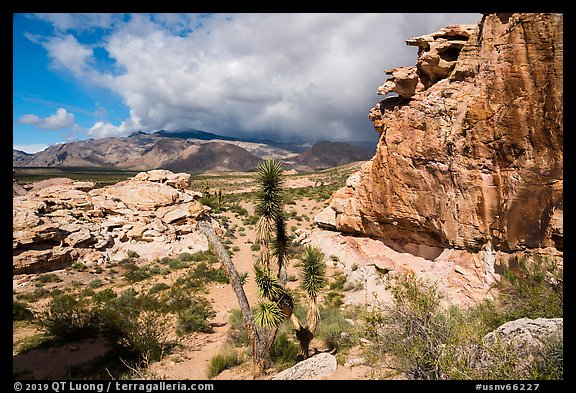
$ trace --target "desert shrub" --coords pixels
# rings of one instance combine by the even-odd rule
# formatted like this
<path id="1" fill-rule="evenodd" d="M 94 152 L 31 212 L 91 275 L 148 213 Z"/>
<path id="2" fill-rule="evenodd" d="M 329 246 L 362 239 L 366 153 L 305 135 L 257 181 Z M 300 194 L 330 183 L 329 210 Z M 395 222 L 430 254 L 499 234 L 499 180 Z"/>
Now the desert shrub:
<path id="1" fill-rule="evenodd" d="M 157 283 L 150 288 L 148 292 L 150 294 L 154 294 L 170 288 L 166 283 L 160 282 L 161 283 Z"/>
<path id="2" fill-rule="evenodd" d="M 88 301 L 84 298 L 77 299 L 74 295 L 62 294 L 53 298 L 48 307 L 41 312 L 39 318 L 39 323 L 50 335 L 59 336 L 75 337 L 84 334 L 93 332 L 97 329 L 94 323 L 94 316 Z"/>
<path id="3" fill-rule="evenodd" d="M 88 284 L 89 288 L 91 288 L 93 289 L 101 287 L 103 285 L 103 281 L 100 279 L 93 279 L 95 280 L 91 280 Z"/>
<path id="4" fill-rule="evenodd" d="M 204 261 L 210 264 L 212 264 L 218 262 L 218 260 L 216 256 L 209 250 L 205 251 L 199 251 L 193 254 L 185 253 L 186 255 L 185 259 L 182 259 L 182 260 L 198 262 Z"/>
<path id="5" fill-rule="evenodd" d="M 25 304 L 17 301 L 13 301 L 13 321 L 17 321 L 28 320 L 32 318 L 33 317 L 33 313 L 27 308 Z"/>
<path id="6" fill-rule="evenodd" d="M 342 310 L 338 307 L 320 307 L 320 318 L 317 329 L 315 334 L 316 338 L 321 339 L 326 347 L 331 350 L 342 351 L 340 350 L 349 349 L 356 341 L 356 334 L 352 325 L 346 321 Z"/>
<path id="7" fill-rule="evenodd" d="M 324 304 L 328 307 L 332 308 L 336 308 L 340 307 L 343 303 L 344 296 L 343 296 L 342 292 L 332 290 L 327 293 L 324 298 Z"/>
<path id="8" fill-rule="evenodd" d="M 55 274 L 53 273 L 46 273 L 36 277 L 35 281 L 39 283 L 57 283 L 62 281 L 62 279 Z"/>
<path id="9" fill-rule="evenodd" d="M 139 254 L 135 251 L 133 250 L 128 250 L 126 253 L 127 257 L 130 258 L 139 258 Z"/>
<path id="10" fill-rule="evenodd" d="M 247 226 L 254 225 L 257 223 L 258 219 L 258 217 L 254 215 L 249 215 L 247 218 L 242 221 L 243 225 Z"/>
<path id="11" fill-rule="evenodd" d="M 527 297 L 542 293 L 542 289 L 526 287 L 543 285 L 543 281 L 539 283 L 528 276 L 521 277 L 518 282 L 502 282 L 509 291 L 495 301 L 486 300 L 474 306 L 464 308 L 454 307 L 440 308 L 441 297 L 435 284 L 416 278 L 413 272 L 397 276 L 396 283 L 388 282 L 388 287 L 392 294 L 393 302 L 381 310 L 375 309 L 364 312 L 362 318 L 364 322 L 363 333 L 372 343 L 367 349 L 367 356 L 371 361 L 381 362 L 388 354 L 393 356 L 395 368 L 402 370 L 408 378 L 421 379 L 556 379 L 563 373 L 562 339 L 551 340 L 544 349 L 528 348 L 523 352 L 504 342 L 498 342 L 487 346 L 482 343 L 483 336 L 509 320 L 526 317 L 535 318 L 540 314 L 532 314 L 535 300 L 518 298 L 521 293 Z M 553 311 L 560 301 L 555 306 L 547 305 Z M 526 359 L 532 359 L 525 367 Z M 557 299 L 551 295 L 547 299 Z"/>
<path id="12" fill-rule="evenodd" d="M 333 282 L 329 284 L 329 289 L 332 290 L 343 290 L 344 288 L 344 284 L 346 283 L 347 279 L 346 275 L 342 274 L 338 274 L 334 276 L 334 280 Z"/>
<path id="13" fill-rule="evenodd" d="M 160 294 L 160 301 L 162 306 L 162 310 L 167 313 L 172 312 L 177 312 L 181 311 L 185 309 L 191 305 L 192 297 L 193 296 L 189 290 L 183 289 L 180 285 L 176 284 L 169 289 L 164 291 Z"/>
<path id="14" fill-rule="evenodd" d="M 115 292 L 110 288 L 108 288 L 94 294 L 91 299 L 96 303 L 103 303 L 108 302 L 113 299 L 117 296 Z"/>
<path id="15" fill-rule="evenodd" d="M 207 300 L 203 298 L 195 298 L 187 308 L 179 313 L 177 321 L 177 326 L 176 331 L 178 335 L 182 335 L 194 332 L 211 332 L 212 330 L 208 320 L 215 317 L 216 314 Z"/>
<path id="16" fill-rule="evenodd" d="M 552 262 L 536 255 L 532 261 L 523 257 L 519 262 L 518 268 L 514 269 L 505 268 L 502 274 L 503 279 L 495 286 L 499 289 L 498 304 L 499 308 L 497 314 L 500 318 L 497 322 L 504 322 L 524 317 L 533 318 L 531 319 L 563 317 L 563 285 L 562 270 Z"/>
<path id="17" fill-rule="evenodd" d="M 224 269 L 222 268 L 215 269 L 206 262 L 200 262 L 195 264 L 193 269 L 191 270 L 189 274 L 191 278 L 198 280 L 203 283 L 208 282 L 228 283 L 228 277 Z"/>
<path id="18" fill-rule="evenodd" d="M 34 292 L 22 293 L 15 295 L 17 299 L 33 303 L 37 302 L 38 300 L 47 296 L 50 292 L 46 289 L 42 287 L 35 288 Z"/>
<path id="19" fill-rule="evenodd" d="M 75 261 L 71 266 L 71 270 L 72 269 L 79 271 L 84 271 L 88 269 L 88 268 L 83 262 L 79 261 Z"/>
<path id="20" fill-rule="evenodd" d="M 210 380 L 225 370 L 235 366 L 241 363 L 241 361 L 236 350 L 232 348 L 226 348 L 213 357 L 211 359 L 207 369 L 207 376 Z"/>
<path id="21" fill-rule="evenodd" d="M 166 318 L 161 309 L 161 304 L 156 298 L 146 294 L 138 295 L 134 289 L 130 288 L 119 295 L 102 302 L 93 308 L 94 319 L 97 323 L 99 330 L 114 344 L 123 350 L 140 356 L 146 354 L 152 361 L 159 358 L 163 350 L 167 345 L 166 340 L 167 331 L 166 326 Z"/>
<path id="22" fill-rule="evenodd" d="M 529 379 L 536 380 L 563 380 L 563 341 L 561 335 L 556 335 L 552 337 L 545 343 L 543 348 L 538 349 L 535 357 L 535 361 L 530 365 L 529 372 Z"/>
<path id="23" fill-rule="evenodd" d="M 186 255 L 182 258 L 173 258 L 165 257 L 160 260 L 160 263 L 166 265 L 171 269 L 175 269 L 173 270 L 179 269 L 186 268 L 190 266 L 191 265 L 187 262 L 191 260 L 190 258 L 189 260 L 191 254 L 185 253 Z M 183 255 L 182 253 L 181 256 Z"/>
<path id="24" fill-rule="evenodd" d="M 300 351 L 298 345 L 289 338 L 291 334 L 284 330 L 279 330 L 275 338 L 275 340 L 270 350 L 271 359 L 276 364 L 278 368 L 286 368 L 295 364 L 297 360 Z"/>
<path id="25" fill-rule="evenodd" d="M 238 203 L 233 203 L 229 205 L 229 210 L 234 213 L 239 215 L 240 216 L 247 216 L 249 215 L 247 210 L 239 205 Z"/>
<path id="26" fill-rule="evenodd" d="M 150 311 L 140 310 L 126 314 L 120 309 L 109 308 L 99 310 L 98 319 L 102 330 L 111 341 L 116 345 L 127 351 L 137 355 L 142 355 L 146 354 L 152 360 L 160 359 L 163 349 L 167 347 L 166 339 L 167 333 L 165 316 L 157 311 Z"/>
<path id="27" fill-rule="evenodd" d="M 230 327 L 227 334 L 227 339 L 232 345 L 240 347 L 249 344 L 249 339 L 248 334 L 246 330 L 244 320 L 240 309 L 231 309 L 229 317 L 229 325 Z"/>

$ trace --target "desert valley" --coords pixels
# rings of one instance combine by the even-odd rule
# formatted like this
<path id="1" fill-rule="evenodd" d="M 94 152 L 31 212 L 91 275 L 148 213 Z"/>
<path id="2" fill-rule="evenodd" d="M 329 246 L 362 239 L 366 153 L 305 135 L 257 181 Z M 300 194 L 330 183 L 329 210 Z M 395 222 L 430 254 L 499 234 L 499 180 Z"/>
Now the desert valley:
<path id="1" fill-rule="evenodd" d="M 406 44 L 419 48 L 416 65 L 384 70 L 389 78 L 376 90 L 384 99 L 365 111 L 378 134 L 378 143 L 318 141 L 295 143 L 226 137 L 198 130 L 145 132 L 55 145 L 35 154 L 13 150 L 13 374 L 16 379 L 281 380 L 310 379 L 333 380 L 562 380 L 563 376 L 563 22 L 562 14 L 484 14 L 478 24 L 450 25 L 429 34 L 407 39 Z"/>

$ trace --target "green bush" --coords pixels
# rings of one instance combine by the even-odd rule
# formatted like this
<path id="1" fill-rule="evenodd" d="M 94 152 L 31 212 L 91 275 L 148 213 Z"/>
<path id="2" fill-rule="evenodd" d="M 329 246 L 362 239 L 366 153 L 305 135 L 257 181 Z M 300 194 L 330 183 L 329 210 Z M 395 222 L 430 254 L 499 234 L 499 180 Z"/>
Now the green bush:
<path id="1" fill-rule="evenodd" d="M 166 283 L 160 282 L 161 283 L 157 283 L 150 288 L 148 292 L 150 294 L 154 294 L 170 288 Z"/>
<path id="2" fill-rule="evenodd" d="M 343 303 L 344 296 L 341 292 L 332 290 L 328 292 L 325 296 L 324 300 L 324 304 L 328 307 L 332 308 L 336 308 L 340 307 Z"/>
<path id="3" fill-rule="evenodd" d="M 190 306 L 178 315 L 176 331 L 178 335 L 182 335 L 194 332 L 213 332 L 208 320 L 214 318 L 216 314 L 207 300 L 203 298 L 197 298 L 192 300 Z"/>
<path id="4" fill-rule="evenodd" d="M 284 331 L 279 330 L 276 336 L 274 343 L 271 348 L 271 359 L 281 368 L 286 368 L 291 366 L 296 363 L 298 356 L 300 352 L 299 346 L 295 343 L 289 338 L 289 334 Z"/>
<path id="5" fill-rule="evenodd" d="M 17 321 L 28 320 L 32 318 L 33 317 L 33 313 L 27 308 L 25 304 L 17 301 L 13 301 L 13 321 Z"/>
<path id="6" fill-rule="evenodd" d="M 249 339 L 248 334 L 245 327 L 245 323 L 240 309 L 233 309 L 230 311 L 229 322 L 230 327 L 227 334 L 228 341 L 235 346 L 243 346 L 249 344 Z"/>
<path id="7" fill-rule="evenodd" d="M 189 267 L 191 265 L 187 262 L 191 260 L 189 256 L 187 256 L 192 254 L 184 253 L 187 255 L 182 258 L 183 259 L 179 258 L 175 259 L 166 257 L 162 258 L 160 262 L 165 265 L 166 265 L 171 269 L 180 269 Z M 183 255 L 182 253 L 181 256 Z"/>
<path id="8" fill-rule="evenodd" d="M 73 296 L 68 294 L 62 294 L 53 298 L 48 307 L 40 313 L 39 321 L 40 325 L 44 327 L 49 334 L 57 336 L 77 336 L 95 331 L 94 319 L 94 315 L 87 300 L 83 298 L 77 299 Z"/>
<path id="9" fill-rule="evenodd" d="M 562 270 L 551 261 L 537 255 L 532 259 L 522 258 L 517 269 L 504 269 L 502 274 L 503 278 L 496 286 L 500 293 L 498 300 L 500 318 L 504 322 L 524 317 L 533 318 L 531 319 L 563 317 L 563 283 Z"/>
<path id="10" fill-rule="evenodd" d="M 101 287 L 103 285 L 103 281 L 100 279 L 94 279 L 88 283 L 89 288 L 91 288 L 93 289 Z"/>
<path id="11" fill-rule="evenodd" d="M 210 380 L 216 376 L 226 369 L 228 369 L 237 365 L 240 364 L 240 359 L 236 350 L 232 349 L 227 349 L 211 358 L 207 371 L 207 376 Z"/>
<path id="12" fill-rule="evenodd" d="M 37 302 L 38 300 L 47 296 L 50 292 L 44 288 L 40 287 L 41 288 L 36 288 L 33 292 L 23 293 L 16 295 L 17 299 L 33 303 Z"/>
<path id="13" fill-rule="evenodd" d="M 119 262 L 120 265 L 124 271 L 124 275 L 125 279 L 131 283 L 138 282 L 150 277 L 152 275 L 148 271 L 147 265 L 141 267 L 136 264 L 130 259 L 125 259 Z"/>
<path id="14" fill-rule="evenodd" d="M 53 273 L 46 273 L 36 277 L 35 281 L 41 283 L 55 283 L 62 282 L 63 280 L 55 274 Z"/>
<path id="15" fill-rule="evenodd" d="M 117 296 L 115 292 L 110 288 L 107 288 L 107 289 L 100 291 L 96 293 L 92 296 L 92 300 L 97 304 L 98 303 L 104 303 L 108 302 L 113 299 Z"/>
<path id="16" fill-rule="evenodd" d="M 316 332 L 315 337 L 323 341 L 326 347 L 331 350 L 335 350 L 339 351 L 350 348 L 355 342 L 355 335 L 353 327 L 350 323 L 345 320 L 343 313 L 339 307 L 320 307 L 320 318 Z"/>

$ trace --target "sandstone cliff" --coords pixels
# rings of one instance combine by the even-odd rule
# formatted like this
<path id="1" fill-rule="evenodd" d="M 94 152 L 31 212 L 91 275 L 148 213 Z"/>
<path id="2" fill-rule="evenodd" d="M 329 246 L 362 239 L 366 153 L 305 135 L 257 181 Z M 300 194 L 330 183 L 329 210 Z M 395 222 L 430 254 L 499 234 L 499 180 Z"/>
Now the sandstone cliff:
<path id="1" fill-rule="evenodd" d="M 380 136 L 376 155 L 348 180 L 347 185 L 332 196 L 329 208 L 335 230 L 442 248 L 457 248 L 475 252 L 486 248 L 508 252 L 549 247 L 562 251 L 563 185 L 563 16 L 559 14 L 491 14 L 483 16 L 478 25 L 452 25 L 428 35 L 409 39 L 406 44 L 418 47 L 417 66 L 386 70 L 391 78 L 377 90 L 380 94 L 399 93 L 380 102 L 371 111 L 369 116 Z"/>

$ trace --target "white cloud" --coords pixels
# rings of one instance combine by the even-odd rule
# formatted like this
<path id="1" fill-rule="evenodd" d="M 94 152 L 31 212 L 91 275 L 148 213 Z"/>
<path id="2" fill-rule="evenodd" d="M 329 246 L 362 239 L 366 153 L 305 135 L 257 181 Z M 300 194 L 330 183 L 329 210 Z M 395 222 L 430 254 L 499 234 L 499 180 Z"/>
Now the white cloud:
<path id="1" fill-rule="evenodd" d="M 48 52 L 54 66 L 70 70 L 76 77 L 83 77 L 90 73 L 91 68 L 89 63 L 92 62 L 93 50 L 79 43 L 73 35 L 69 34 L 62 36 L 52 37 L 41 44 Z"/>
<path id="2" fill-rule="evenodd" d="M 124 121 L 118 126 L 114 126 L 113 124 L 101 121 L 97 121 L 88 131 L 88 135 L 91 137 L 96 139 L 101 138 L 113 136 L 125 136 L 130 134 L 136 128 L 130 124 L 130 121 L 126 122 Z"/>
<path id="3" fill-rule="evenodd" d="M 40 117 L 34 114 L 26 114 L 22 116 L 17 121 L 22 124 L 28 124 L 33 125 L 40 128 L 52 130 L 57 130 L 69 128 L 76 127 L 75 119 L 73 114 L 68 112 L 63 108 L 58 108 L 54 114 L 44 118 L 40 118 Z"/>
<path id="4" fill-rule="evenodd" d="M 338 139 L 376 139 L 376 134 L 367 118 L 369 110 L 382 98 L 376 95 L 376 88 L 387 78 L 383 71 L 388 68 L 415 65 L 417 48 L 405 46 L 405 40 L 414 36 L 429 33 L 450 23 L 477 23 L 481 14 L 355 14 L 215 14 L 208 17 L 182 14 L 134 15 L 126 22 L 115 24 L 113 30 L 98 43 L 124 72 L 114 75 L 96 71 L 92 50 L 71 35 L 55 36 L 43 43 L 54 63 L 67 68 L 75 75 L 111 89 L 121 96 L 132 114 L 117 126 L 103 121 L 96 122 L 88 133 L 95 137 L 124 135 L 140 129 L 145 130 L 196 128 L 219 133 L 257 135 L 279 139 L 292 137 Z M 75 24 L 63 19 L 51 18 L 53 23 L 63 30 Z"/>
<path id="5" fill-rule="evenodd" d="M 13 145 L 13 149 L 14 149 L 28 153 L 33 154 L 44 150 L 50 145 L 44 144 L 32 144 L 24 145 L 20 144 L 17 144 Z"/>

